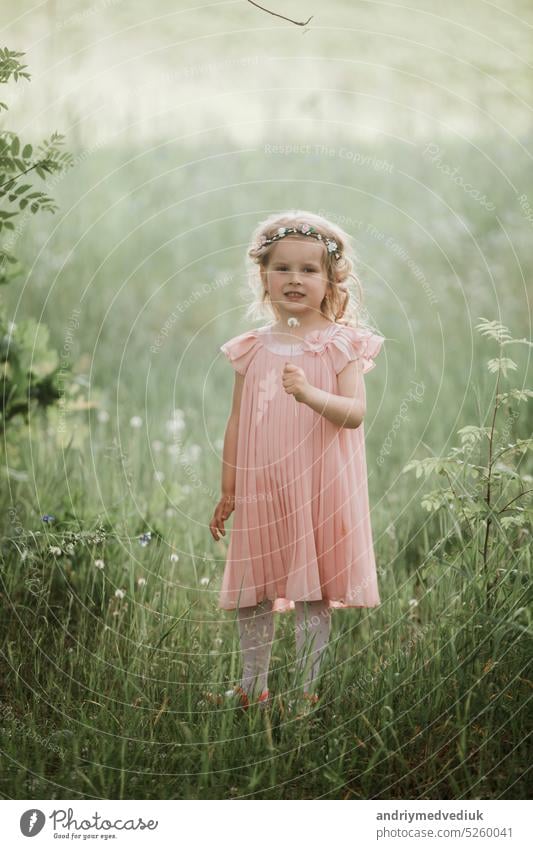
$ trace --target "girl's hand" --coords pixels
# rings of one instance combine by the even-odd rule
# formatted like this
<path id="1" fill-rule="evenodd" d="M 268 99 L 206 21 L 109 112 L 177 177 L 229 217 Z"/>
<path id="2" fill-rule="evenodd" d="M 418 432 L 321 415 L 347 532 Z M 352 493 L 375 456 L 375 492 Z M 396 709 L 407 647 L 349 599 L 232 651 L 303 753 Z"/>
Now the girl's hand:
<path id="1" fill-rule="evenodd" d="M 297 401 L 304 402 L 307 396 L 311 386 L 307 380 L 305 373 L 300 367 L 292 363 L 286 362 L 282 374 L 282 382 L 284 390 L 289 394 L 293 395 Z"/>
<path id="2" fill-rule="evenodd" d="M 225 536 L 224 521 L 226 521 L 233 511 L 235 507 L 235 495 L 223 495 L 216 506 L 213 517 L 209 526 L 210 530 L 215 541 L 220 540 L 220 534 Z"/>

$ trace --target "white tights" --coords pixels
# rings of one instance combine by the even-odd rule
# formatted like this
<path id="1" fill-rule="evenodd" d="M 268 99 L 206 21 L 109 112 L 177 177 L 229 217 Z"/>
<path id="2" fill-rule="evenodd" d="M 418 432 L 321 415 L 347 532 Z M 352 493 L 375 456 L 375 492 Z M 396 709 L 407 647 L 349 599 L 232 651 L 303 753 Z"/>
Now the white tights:
<path id="1" fill-rule="evenodd" d="M 323 653 L 328 643 L 330 634 L 331 614 L 327 600 L 305 602 L 295 602 L 296 617 L 295 626 L 296 654 L 296 672 L 298 681 L 303 681 L 303 690 L 310 693 L 314 692 L 317 682 Z"/>
<path id="2" fill-rule="evenodd" d="M 243 657 L 243 673 L 241 685 L 249 696 L 257 697 L 268 687 L 268 675 L 274 630 L 274 617 L 271 600 L 265 599 L 254 607 L 237 608 L 237 615 L 241 649 Z M 304 691 L 313 692 L 317 681 L 323 652 L 329 640 L 331 617 L 327 600 L 306 602 L 295 602 L 295 631 L 297 682 L 303 686 Z"/>
<path id="3" fill-rule="evenodd" d="M 270 661 L 274 628 L 272 605 L 272 601 L 266 599 L 256 606 L 237 608 L 237 615 L 241 649 L 243 657 L 243 674 L 241 686 L 249 696 L 258 697 L 267 687 L 268 672 Z"/>

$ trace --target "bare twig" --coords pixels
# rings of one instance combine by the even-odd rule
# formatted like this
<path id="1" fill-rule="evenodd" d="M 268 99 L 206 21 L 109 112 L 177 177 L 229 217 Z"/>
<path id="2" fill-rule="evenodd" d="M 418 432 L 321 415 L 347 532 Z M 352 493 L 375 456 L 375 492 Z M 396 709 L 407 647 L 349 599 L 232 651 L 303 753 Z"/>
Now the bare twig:
<path id="1" fill-rule="evenodd" d="M 261 6 L 253 0 L 248 0 L 248 2 L 260 9 L 270 14 L 281 18 L 295 24 L 299 26 L 306 26 L 312 18 L 314 16 L 310 16 L 307 21 L 303 22 L 296 21 L 280 14 L 272 11 Z"/>
<path id="2" fill-rule="evenodd" d="M 503 512 L 509 508 L 511 504 L 525 495 L 533 492 L 533 489 L 529 489 L 531 490 L 526 490 L 521 492 L 520 494 L 516 496 L 504 506 L 504 507 L 497 511 L 498 513 L 499 514 Z"/>

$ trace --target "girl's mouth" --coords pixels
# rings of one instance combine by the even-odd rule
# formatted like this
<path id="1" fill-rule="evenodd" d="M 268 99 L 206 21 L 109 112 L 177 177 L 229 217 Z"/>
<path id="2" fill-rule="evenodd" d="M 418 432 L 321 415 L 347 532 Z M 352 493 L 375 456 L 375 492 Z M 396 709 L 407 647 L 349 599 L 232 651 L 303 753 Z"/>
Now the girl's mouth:
<path id="1" fill-rule="evenodd" d="M 290 300 L 296 300 L 304 297 L 306 296 L 302 293 L 294 292 L 288 292 L 290 293 L 286 293 L 284 297 Z"/>

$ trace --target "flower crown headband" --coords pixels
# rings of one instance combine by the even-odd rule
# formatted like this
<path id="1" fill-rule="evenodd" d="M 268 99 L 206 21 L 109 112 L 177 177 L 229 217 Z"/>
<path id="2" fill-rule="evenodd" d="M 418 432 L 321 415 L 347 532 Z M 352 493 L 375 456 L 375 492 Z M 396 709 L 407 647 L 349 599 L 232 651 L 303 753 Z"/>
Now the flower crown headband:
<path id="1" fill-rule="evenodd" d="M 297 227 L 280 227 L 274 235 L 269 237 L 263 235 L 260 241 L 259 248 L 279 240 L 291 234 L 310 236 L 323 242 L 326 246 L 328 253 L 333 253 L 336 259 L 339 260 L 341 256 L 337 242 L 323 235 L 310 225 L 304 223 Z"/>

